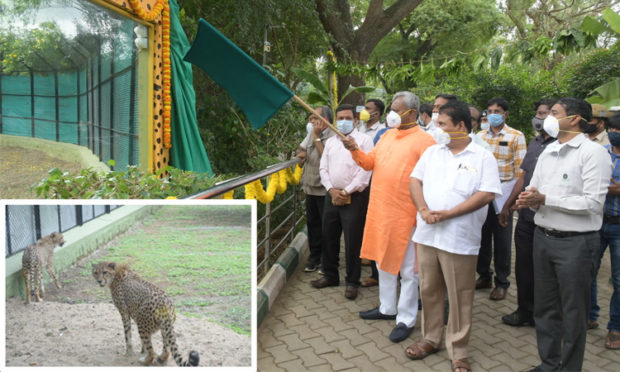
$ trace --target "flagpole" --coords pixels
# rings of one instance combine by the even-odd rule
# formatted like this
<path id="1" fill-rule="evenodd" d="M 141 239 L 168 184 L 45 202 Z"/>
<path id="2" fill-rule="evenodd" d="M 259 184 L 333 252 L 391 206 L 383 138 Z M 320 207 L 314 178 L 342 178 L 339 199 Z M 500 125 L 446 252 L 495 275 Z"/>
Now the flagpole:
<path id="1" fill-rule="evenodd" d="M 319 118 L 335 133 L 342 138 L 343 138 L 347 137 L 339 131 L 333 124 L 328 121 L 321 115 L 304 101 L 299 97 L 296 95 L 294 95 L 293 98 L 308 111 L 314 114 Z"/>

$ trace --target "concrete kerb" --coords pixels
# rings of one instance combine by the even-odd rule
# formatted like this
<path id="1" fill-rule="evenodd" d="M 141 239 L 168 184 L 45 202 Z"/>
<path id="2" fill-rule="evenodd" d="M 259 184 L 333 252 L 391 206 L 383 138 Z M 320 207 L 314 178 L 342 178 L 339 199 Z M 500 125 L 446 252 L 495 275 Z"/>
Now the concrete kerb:
<path id="1" fill-rule="evenodd" d="M 137 221 L 152 213 L 154 206 L 127 205 L 114 210 L 109 213 L 70 230 L 63 234 L 66 242 L 63 247 L 56 247 L 54 255 L 54 270 L 58 272 L 70 266 L 80 258 L 90 253 L 128 229 Z M 5 295 L 7 299 L 16 295 L 25 296 L 25 286 L 21 273 L 21 265 L 22 252 L 6 258 L 5 287 L 6 291 Z M 43 282 L 47 284 L 50 280 L 47 272 L 43 270 Z M 58 277 L 62 282 L 62 273 Z"/>
<path id="2" fill-rule="evenodd" d="M 298 233 L 284 252 L 280 255 L 278 259 L 258 285 L 257 308 L 258 327 L 260 325 L 279 294 L 284 287 L 287 281 L 295 271 L 302 259 L 307 253 L 309 249 L 306 229 Z"/>

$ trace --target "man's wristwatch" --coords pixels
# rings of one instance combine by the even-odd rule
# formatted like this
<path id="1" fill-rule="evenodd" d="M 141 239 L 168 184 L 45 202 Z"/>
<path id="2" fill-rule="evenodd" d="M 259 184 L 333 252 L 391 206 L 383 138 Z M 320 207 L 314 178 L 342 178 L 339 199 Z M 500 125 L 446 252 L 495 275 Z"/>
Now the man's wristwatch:
<path id="1" fill-rule="evenodd" d="M 314 142 L 321 142 L 322 141 L 321 138 L 318 138 L 314 139 Z"/>

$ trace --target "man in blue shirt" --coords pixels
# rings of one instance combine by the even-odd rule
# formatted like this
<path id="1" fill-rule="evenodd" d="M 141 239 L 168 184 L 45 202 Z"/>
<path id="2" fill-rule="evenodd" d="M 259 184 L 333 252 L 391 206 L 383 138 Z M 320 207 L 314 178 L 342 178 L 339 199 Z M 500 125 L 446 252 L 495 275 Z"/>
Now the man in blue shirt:
<path id="1" fill-rule="evenodd" d="M 620 349 L 620 111 L 610 118 L 608 132 L 610 144 L 605 146 L 610 154 L 613 165 L 613 171 L 605 203 L 603 223 L 600 233 L 601 243 L 597 258 L 597 265 L 591 291 L 591 305 L 589 317 L 589 325 L 597 320 L 600 309 L 596 303 L 597 295 L 596 276 L 600 267 L 601 260 L 608 245 L 610 250 L 613 289 L 613 293 L 610 302 L 608 329 L 608 334 L 605 341 L 605 347 L 609 349 Z"/>

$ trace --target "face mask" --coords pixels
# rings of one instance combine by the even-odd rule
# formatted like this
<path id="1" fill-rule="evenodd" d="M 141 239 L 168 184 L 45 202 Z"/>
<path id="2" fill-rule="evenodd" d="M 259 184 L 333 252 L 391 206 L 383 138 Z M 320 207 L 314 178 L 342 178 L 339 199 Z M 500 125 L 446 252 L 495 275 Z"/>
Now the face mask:
<path id="1" fill-rule="evenodd" d="M 611 145 L 615 147 L 620 147 L 620 132 L 610 132 L 612 131 L 608 132 L 608 138 Z"/>
<path id="2" fill-rule="evenodd" d="M 487 119 L 490 125 L 494 127 L 500 126 L 504 121 L 503 115 L 502 114 L 492 113 L 494 114 L 489 114 L 487 117 Z"/>
<path id="3" fill-rule="evenodd" d="M 402 115 L 398 115 L 395 111 L 390 111 L 390 112 L 386 117 L 386 121 L 389 127 L 393 128 L 398 126 L 401 125 L 401 117 L 411 110 L 410 108 L 409 110 L 405 111 Z"/>
<path id="4" fill-rule="evenodd" d="M 580 134 L 581 132 L 572 131 L 564 130 L 560 130 L 559 125 L 559 120 L 567 119 L 577 116 L 575 115 L 570 115 L 560 119 L 555 118 L 551 114 L 544 119 L 543 127 L 544 131 L 552 137 L 556 139 L 560 131 L 568 133 Z"/>
<path id="5" fill-rule="evenodd" d="M 584 133 L 588 134 L 596 132 L 596 131 L 598 128 L 598 122 L 595 124 L 590 124 L 585 122 L 585 120 L 581 120 L 583 121 L 580 121 L 580 130 Z"/>
<path id="6" fill-rule="evenodd" d="M 433 123 L 437 123 L 438 117 L 438 112 L 433 112 L 431 118 L 431 119 Z"/>
<path id="7" fill-rule="evenodd" d="M 351 120 L 340 120 L 338 121 L 337 122 L 337 128 L 341 133 L 346 134 L 350 133 L 353 129 L 353 121 Z"/>
<path id="8" fill-rule="evenodd" d="M 313 127 L 314 127 L 312 122 L 308 122 L 306 128 L 308 133 L 311 133 L 313 131 Z"/>
<path id="9" fill-rule="evenodd" d="M 487 121 L 485 122 L 481 122 L 480 127 L 481 130 L 488 130 L 490 126 L 489 122 Z"/>
<path id="10" fill-rule="evenodd" d="M 371 116 L 369 112 L 365 109 L 361 111 L 359 116 L 360 120 L 366 122 L 370 120 Z"/>
<path id="11" fill-rule="evenodd" d="M 422 127 L 423 129 L 425 126 L 424 121 L 420 118 L 418 118 L 417 121 L 418 125 Z"/>
<path id="12" fill-rule="evenodd" d="M 442 145 L 447 145 L 450 141 L 451 139 L 449 134 L 441 129 L 442 128 L 437 128 L 437 130 L 434 136 L 434 138 L 437 144 Z"/>
<path id="13" fill-rule="evenodd" d="M 534 117 L 531 122 L 535 131 L 540 132 L 544 129 L 543 128 L 544 119 L 538 118 L 539 117 Z"/>

